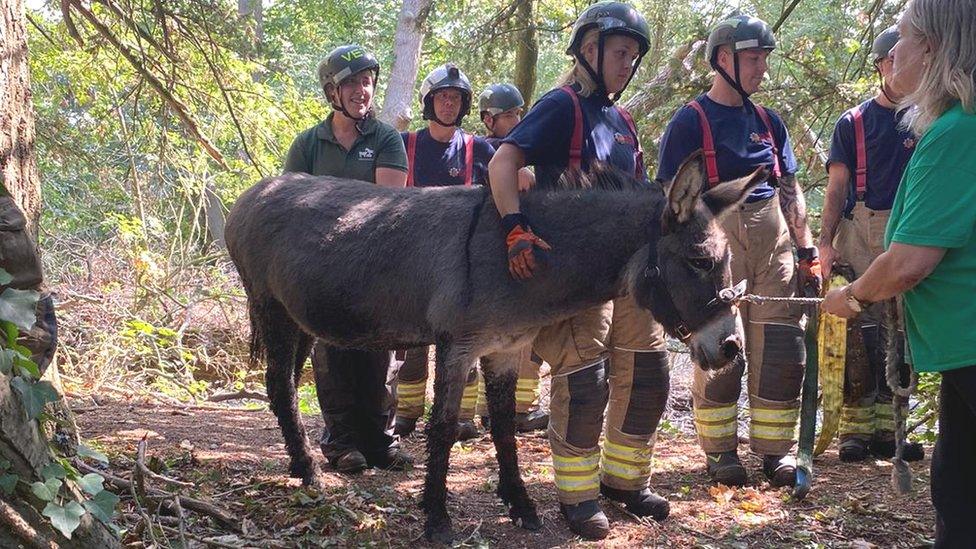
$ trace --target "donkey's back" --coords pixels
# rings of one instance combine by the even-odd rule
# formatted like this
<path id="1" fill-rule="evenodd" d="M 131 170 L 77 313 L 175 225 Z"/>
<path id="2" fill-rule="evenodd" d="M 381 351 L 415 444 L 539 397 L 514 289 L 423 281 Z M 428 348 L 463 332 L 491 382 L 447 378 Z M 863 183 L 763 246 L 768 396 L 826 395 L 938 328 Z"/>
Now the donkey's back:
<path id="1" fill-rule="evenodd" d="M 228 250 L 240 273 L 251 300 L 275 299 L 306 332 L 326 337 L 337 345 L 382 348 L 431 342 L 438 322 L 448 322 L 459 315 L 458 308 L 469 300 L 470 239 L 487 200 L 487 189 L 462 188 L 389 189 L 357 181 L 292 173 L 265 179 L 241 195 L 229 215 L 226 230 Z M 497 250 L 481 250 L 479 254 L 498 254 L 497 273 L 479 273 L 505 280 L 505 249 L 501 234 L 496 230 Z"/>

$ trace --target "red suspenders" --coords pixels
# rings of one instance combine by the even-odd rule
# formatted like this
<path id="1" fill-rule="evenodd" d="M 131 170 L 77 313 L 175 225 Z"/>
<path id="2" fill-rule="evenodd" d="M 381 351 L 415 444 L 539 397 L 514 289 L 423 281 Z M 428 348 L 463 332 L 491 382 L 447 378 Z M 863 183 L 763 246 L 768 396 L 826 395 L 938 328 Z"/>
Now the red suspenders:
<path id="1" fill-rule="evenodd" d="M 714 142 L 708 121 L 702 106 L 697 99 L 686 104 L 698 113 L 702 134 L 703 148 L 706 164 L 706 169 L 709 185 L 712 186 L 718 183 L 719 179 Z M 781 175 L 778 150 L 771 121 L 768 114 L 762 106 L 754 105 L 756 112 L 766 127 L 769 136 L 773 154 L 773 175 L 778 179 Z"/>
<path id="2" fill-rule="evenodd" d="M 866 159 L 866 151 L 864 127 L 862 114 L 858 105 L 847 112 L 852 116 L 855 134 L 856 150 L 856 165 L 855 180 L 856 200 L 860 201 L 863 200 L 866 192 L 866 178 L 867 174 Z"/>
<path id="3" fill-rule="evenodd" d="M 574 109 L 574 125 L 570 143 L 568 168 L 577 170 L 581 169 L 582 157 L 583 133 L 583 117 L 579 99 L 572 87 L 564 86 L 559 89 L 571 97 Z M 630 113 L 621 107 L 617 106 L 617 110 L 626 123 L 634 137 L 637 153 L 635 160 L 635 174 L 638 179 L 642 179 L 644 175 L 641 171 L 643 164 L 643 151 L 640 144 L 636 126 Z"/>
<path id="4" fill-rule="evenodd" d="M 473 182 L 474 150 L 474 136 L 470 134 L 464 133 L 465 147 L 465 159 L 464 186 L 471 186 Z M 406 187 L 411 187 L 415 186 L 414 179 L 414 170 L 416 149 L 417 135 L 416 131 L 407 133 L 407 151 L 408 166 Z"/>

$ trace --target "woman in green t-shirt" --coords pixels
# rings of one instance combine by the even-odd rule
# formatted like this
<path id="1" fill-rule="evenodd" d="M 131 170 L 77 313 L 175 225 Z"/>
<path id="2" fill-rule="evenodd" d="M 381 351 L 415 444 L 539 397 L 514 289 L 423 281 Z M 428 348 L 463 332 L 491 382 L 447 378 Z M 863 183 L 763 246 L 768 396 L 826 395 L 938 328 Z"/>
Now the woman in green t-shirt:
<path id="1" fill-rule="evenodd" d="M 971 547 L 976 536 L 976 332 L 976 198 L 976 66 L 976 3 L 972 0 L 912 0 L 899 24 L 901 38 L 893 49 L 894 65 L 891 83 L 913 108 L 905 118 L 919 140 L 897 193 L 885 235 L 887 249 L 856 282 L 827 294 L 822 308 L 828 312 L 850 319 L 868 304 L 903 294 L 906 330 L 912 364 L 919 371 L 941 371 L 939 434 L 932 457 L 931 491 L 936 513 L 936 547 Z"/>

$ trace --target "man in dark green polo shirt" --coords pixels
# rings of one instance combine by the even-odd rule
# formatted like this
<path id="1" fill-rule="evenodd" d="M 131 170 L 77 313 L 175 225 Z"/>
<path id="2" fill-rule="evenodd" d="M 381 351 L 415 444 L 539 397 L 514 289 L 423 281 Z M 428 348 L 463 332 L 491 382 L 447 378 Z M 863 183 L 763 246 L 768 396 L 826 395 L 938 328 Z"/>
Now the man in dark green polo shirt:
<path id="1" fill-rule="evenodd" d="M 335 49 L 320 63 L 318 71 L 320 84 L 334 111 L 325 120 L 299 134 L 291 146 L 283 170 L 341 177 L 392 187 L 402 187 L 406 184 L 407 159 L 402 139 L 396 129 L 373 118 L 372 101 L 380 66 L 375 58 L 359 45 L 345 45 Z M 387 376 L 392 357 L 390 352 L 371 352 L 333 348 L 317 340 L 311 353 L 317 392 L 325 424 L 320 447 L 334 469 L 344 473 L 356 473 L 370 466 L 398 470 L 406 468 L 413 460 L 399 449 L 398 440 L 392 435 L 396 403 Z"/>

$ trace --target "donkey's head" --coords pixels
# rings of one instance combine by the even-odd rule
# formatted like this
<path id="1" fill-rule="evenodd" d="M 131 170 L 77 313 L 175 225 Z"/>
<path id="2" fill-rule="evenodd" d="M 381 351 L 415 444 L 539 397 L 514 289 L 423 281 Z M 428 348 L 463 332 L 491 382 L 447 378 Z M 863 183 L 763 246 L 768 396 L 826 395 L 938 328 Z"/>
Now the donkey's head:
<path id="1" fill-rule="evenodd" d="M 703 193 L 707 178 L 704 172 L 703 154 L 699 150 L 684 161 L 667 190 L 667 201 L 659 222 L 650 227 L 647 260 L 642 269 L 635 265 L 632 281 L 638 303 L 652 311 L 668 332 L 688 345 L 695 363 L 707 370 L 720 368 L 741 357 L 744 346 L 743 333 L 736 300 L 744 293 L 744 285 L 736 286 L 732 278 L 730 264 L 731 256 L 725 234 L 718 222 L 723 214 L 739 204 L 769 174 L 762 168 L 744 178 L 719 184 Z"/>

